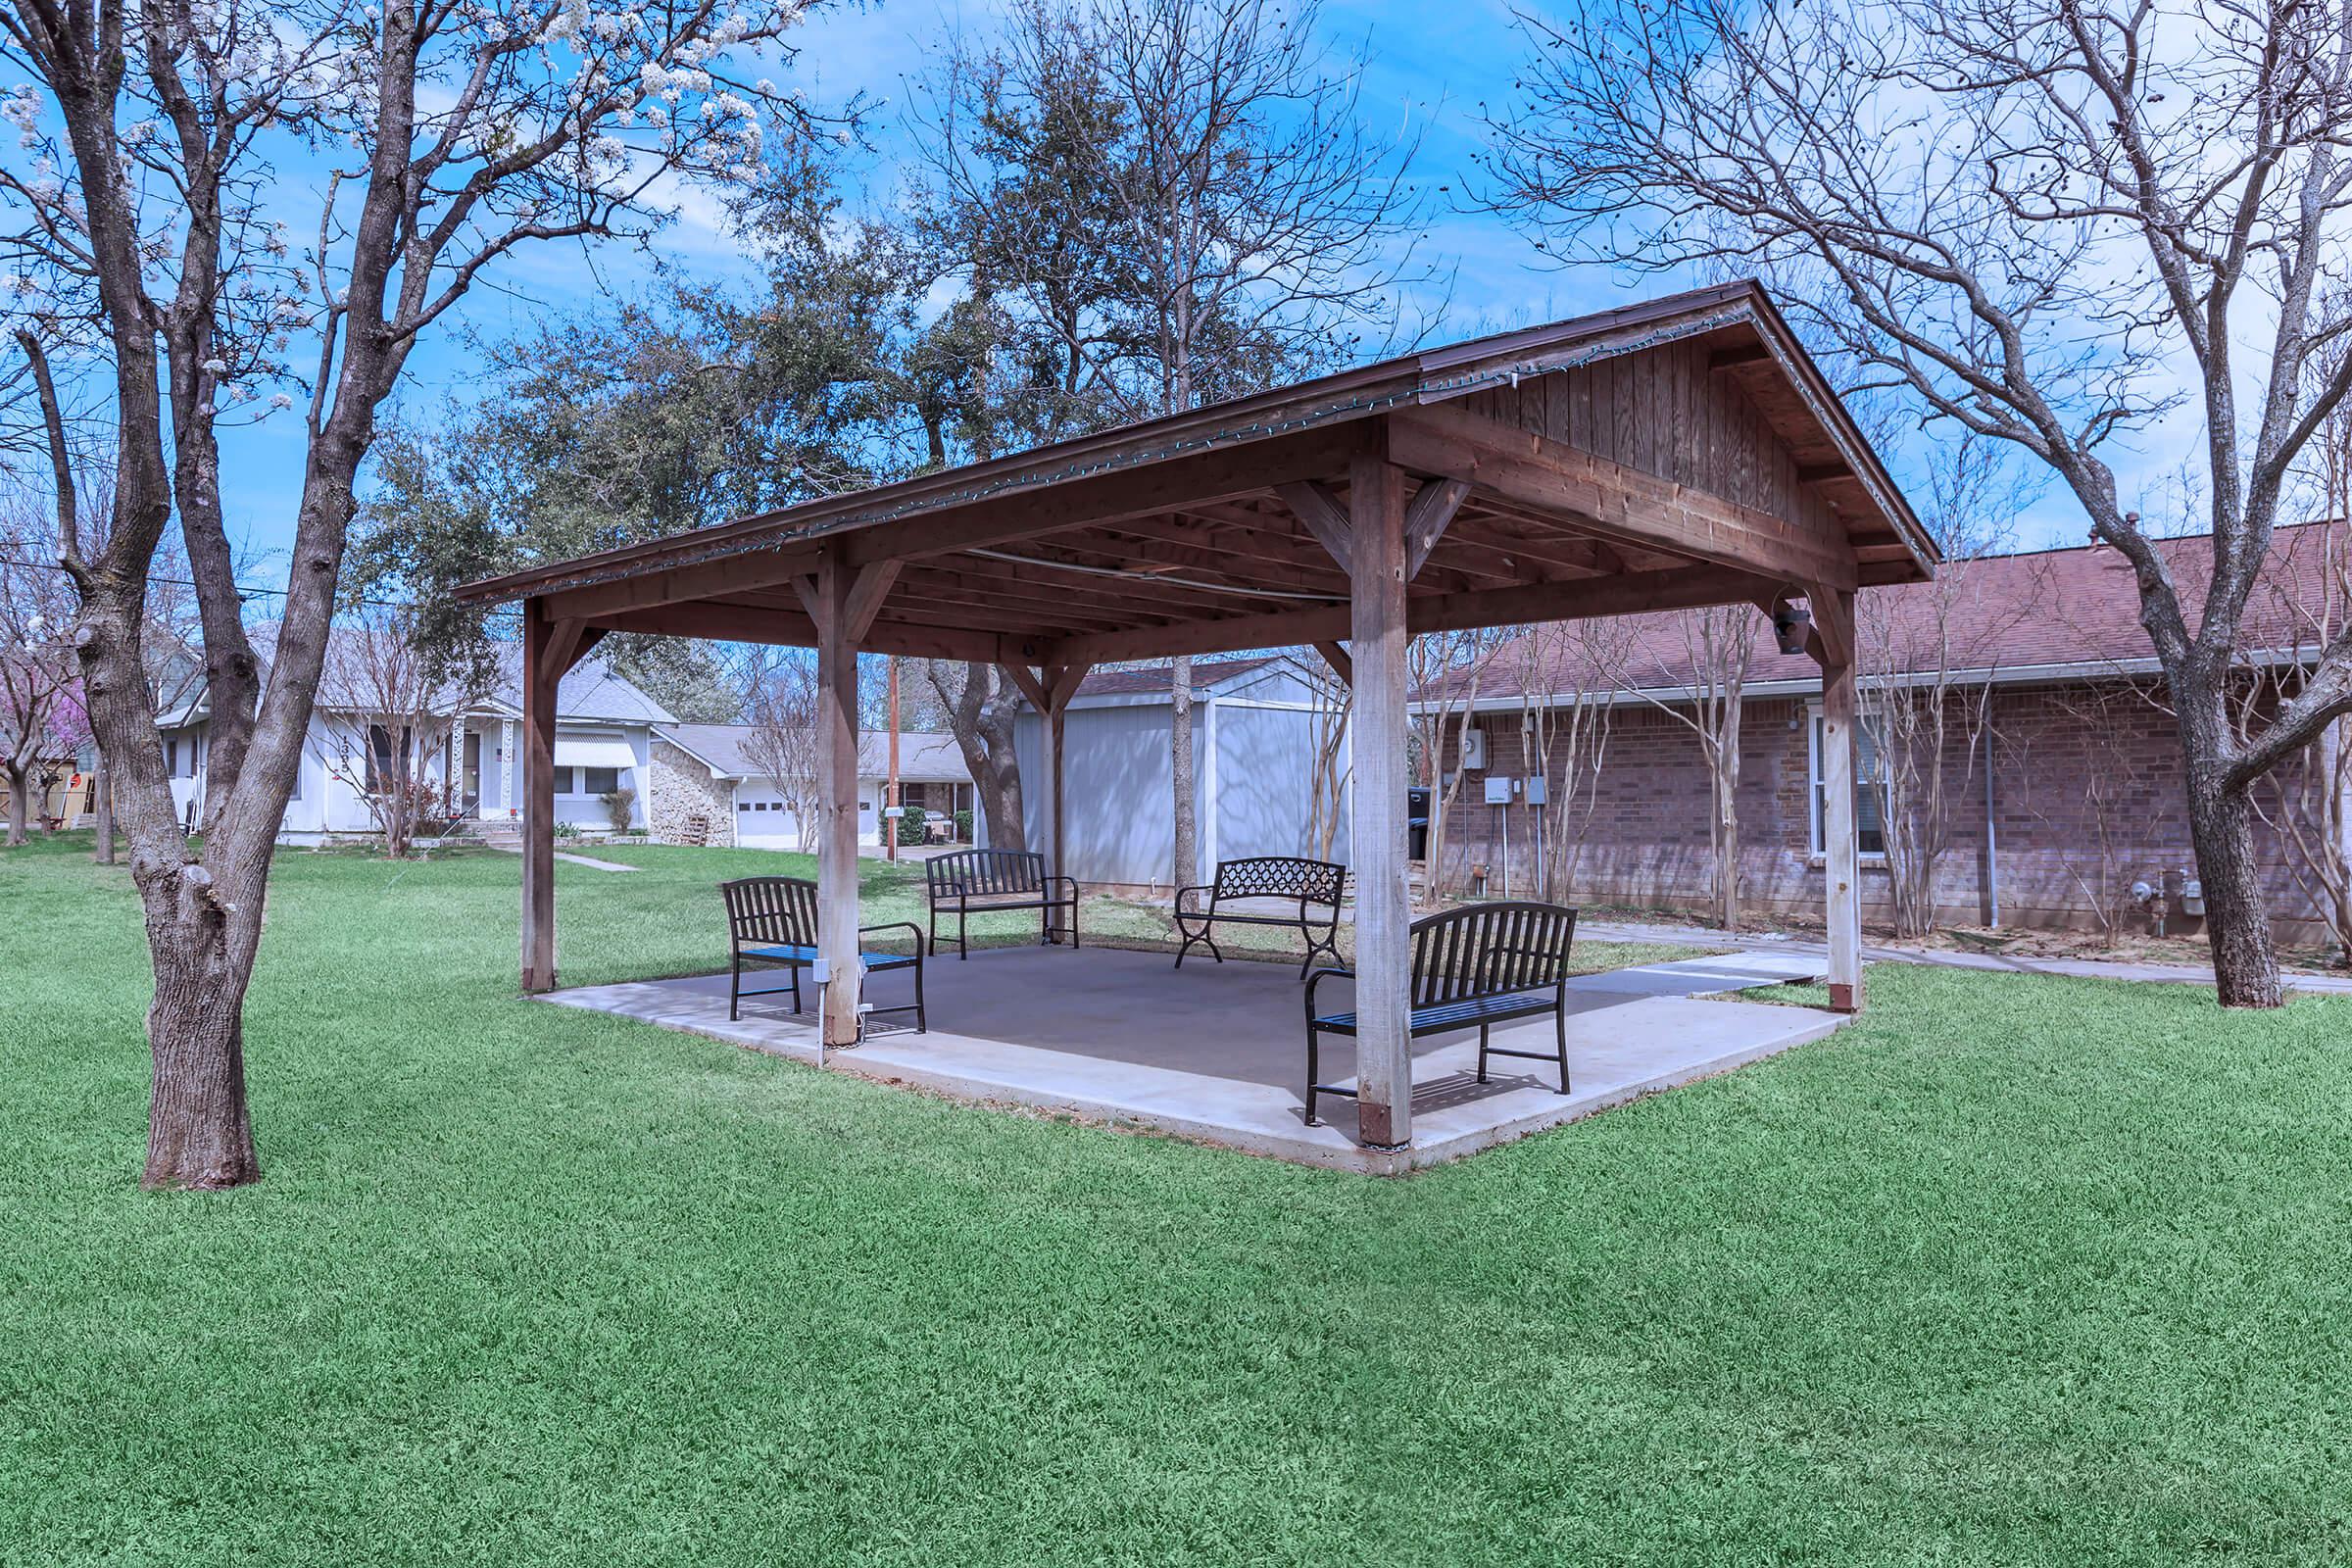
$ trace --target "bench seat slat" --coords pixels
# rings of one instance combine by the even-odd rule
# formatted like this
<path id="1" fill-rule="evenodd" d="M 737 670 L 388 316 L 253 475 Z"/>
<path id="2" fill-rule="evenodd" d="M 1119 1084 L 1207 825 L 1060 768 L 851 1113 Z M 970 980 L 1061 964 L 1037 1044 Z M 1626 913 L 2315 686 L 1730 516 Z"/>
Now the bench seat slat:
<path id="1" fill-rule="evenodd" d="M 794 946 L 769 946 L 742 949 L 742 956 L 788 963 L 812 964 L 817 960 L 818 951 L 815 947 Z M 915 956 L 873 952 L 860 952 L 858 956 L 868 970 L 880 970 L 914 966 L 918 960 Z"/>
<path id="2" fill-rule="evenodd" d="M 1544 992 L 1456 1001 L 1415 1007 L 1410 1012 L 1409 1030 L 1416 1035 L 1451 1028 L 1544 1014 L 1554 1010 L 1554 993 Z M 1357 1015 L 1353 1010 L 1315 1017 L 1314 1027 L 1332 1033 L 1354 1033 Z"/>

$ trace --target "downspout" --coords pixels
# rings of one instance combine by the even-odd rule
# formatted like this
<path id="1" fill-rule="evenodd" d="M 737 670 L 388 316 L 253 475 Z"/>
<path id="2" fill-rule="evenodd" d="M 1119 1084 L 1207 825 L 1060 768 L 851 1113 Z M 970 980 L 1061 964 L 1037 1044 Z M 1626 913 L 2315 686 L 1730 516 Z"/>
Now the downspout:
<path id="1" fill-rule="evenodd" d="M 1993 758 L 1993 728 L 1988 699 L 1984 736 L 1985 858 L 1984 882 L 1989 929 L 1999 929 L 2001 922 L 1995 808 Z"/>

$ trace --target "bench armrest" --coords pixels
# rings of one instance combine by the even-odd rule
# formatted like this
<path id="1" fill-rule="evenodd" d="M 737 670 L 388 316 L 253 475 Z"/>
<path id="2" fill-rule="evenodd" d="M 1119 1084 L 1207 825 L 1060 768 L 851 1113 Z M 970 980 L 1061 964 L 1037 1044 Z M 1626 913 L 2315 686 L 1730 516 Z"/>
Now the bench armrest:
<path id="1" fill-rule="evenodd" d="M 859 927 L 859 935 L 902 929 L 907 931 L 913 939 L 915 956 L 920 958 L 923 949 L 923 934 L 920 927 L 913 922 L 889 922 Z"/>
<path id="2" fill-rule="evenodd" d="M 1174 906 L 1178 912 L 1200 912 L 1186 908 L 1186 900 L 1188 895 L 1200 894 L 1210 894 L 1210 906 L 1213 909 L 1215 902 L 1213 885 L 1192 885 L 1177 889 Z"/>
<path id="3" fill-rule="evenodd" d="M 1319 984 L 1327 978 L 1339 977 L 1352 980 L 1356 977 L 1353 970 L 1342 967 L 1326 966 L 1314 970 L 1307 977 L 1302 990 L 1306 1016 L 1310 1020 L 1315 1017 L 1315 996 Z"/>

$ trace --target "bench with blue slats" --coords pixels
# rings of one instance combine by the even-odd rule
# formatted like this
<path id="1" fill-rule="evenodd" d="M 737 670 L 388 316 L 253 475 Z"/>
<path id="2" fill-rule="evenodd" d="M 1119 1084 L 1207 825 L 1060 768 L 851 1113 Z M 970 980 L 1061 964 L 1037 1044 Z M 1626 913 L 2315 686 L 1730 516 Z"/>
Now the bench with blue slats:
<path id="1" fill-rule="evenodd" d="M 757 877 L 734 880 L 720 885 L 729 917 L 731 952 L 730 1021 L 740 1021 L 740 1002 L 747 997 L 790 994 L 795 1014 L 802 1010 L 800 973 L 817 963 L 817 884 L 802 878 Z M 860 951 L 859 957 L 868 973 L 911 968 L 914 976 L 914 1003 L 871 1009 L 874 1013 L 914 1012 L 919 1032 L 927 1032 L 922 967 L 924 941 L 921 929 L 909 921 L 860 927 L 860 936 L 878 931 L 906 930 L 913 940 L 911 956 Z M 791 985 L 751 991 L 743 990 L 745 960 L 786 967 Z"/>
<path id="2" fill-rule="evenodd" d="M 1489 1057 L 1497 1055 L 1557 1062 L 1560 1094 L 1571 1092 L 1565 1034 L 1565 983 L 1577 910 L 1534 902 L 1500 902 L 1474 905 L 1422 917 L 1409 927 L 1409 1037 L 1414 1038 L 1476 1027 L 1481 1032 L 1477 1081 L 1487 1083 Z M 1355 1099 L 1355 1089 L 1320 1082 L 1320 1037 L 1326 1033 L 1351 1037 L 1359 1031 L 1356 1010 L 1317 1012 L 1314 999 L 1321 982 L 1334 977 L 1354 978 L 1351 970 L 1325 967 L 1309 977 L 1305 989 L 1306 1054 L 1305 1122 L 1317 1126 L 1317 1098 L 1328 1093 Z M 1555 1017 L 1555 1048 L 1550 1053 L 1493 1047 L 1492 1026 L 1547 1013 Z"/>

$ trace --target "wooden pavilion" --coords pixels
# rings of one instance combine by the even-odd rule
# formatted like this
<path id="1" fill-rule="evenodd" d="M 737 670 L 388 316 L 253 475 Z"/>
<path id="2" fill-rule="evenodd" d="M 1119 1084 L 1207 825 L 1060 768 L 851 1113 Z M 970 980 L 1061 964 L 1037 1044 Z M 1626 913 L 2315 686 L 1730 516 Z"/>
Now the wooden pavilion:
<path id="1" fill-rule="evenodd" d="M 1777 613 L 1825 670 L 1827 913 L 1834 1006 L 1862 1006 L 1854 799 L 1856 591 L 1932 576 L 1937 556 L 1903 498 L 1760 286 L 1738 282 L 1391 360 L 1268 393 L 466 586 L 463 598 L 523 602 L 525 672 L 522 986 L 554 988 L 553 752 L 557 681 L 602 635 L 618 630 L 816 648 L 819 671 L 821 952 L 829 974 L 820 1028 L 830 1044 L 857 1038 L 857 654 L 871 651 L 1000 664 L 1047 716 L 1048 862 L 1060 836 L 1060 719 L 1087 669 L 1105 662 L 1312 644 L 1351 682 L 1360 1139 L 1380 1149 L 1411 1139 L 1407 1026 L 1406 641 L 1410 634 L 1745 602 Z"/>

